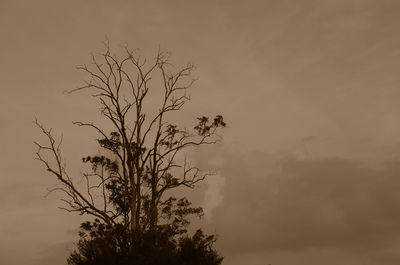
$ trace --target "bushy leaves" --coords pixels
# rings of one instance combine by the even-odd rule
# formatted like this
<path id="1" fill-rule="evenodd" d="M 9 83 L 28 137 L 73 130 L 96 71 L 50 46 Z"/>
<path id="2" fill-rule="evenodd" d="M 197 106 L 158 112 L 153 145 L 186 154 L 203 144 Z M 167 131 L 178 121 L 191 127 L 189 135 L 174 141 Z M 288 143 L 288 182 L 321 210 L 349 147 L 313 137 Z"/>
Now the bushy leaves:
<path id="1" fill-rule="evenodd" d="M 81 240 L 77 243 L 78 250 L 73 252 L 68 259 L 68 265 L 220 265 L 223 259 L 214 249 L 213 245 L 216 240 L 215 236 L 206 236 L 201 230 L 197 230 L 192 237 L 185 235 L 177 240 L 174 236 L 174 233 L 170 226 L 160 226 L 154 231 L 148 231 L 139 235 L 131 236 L 125 234 L 123 228 L 118 226 L 109 226 L 102 224 L 97 219 L 93 222 L 86 222 L 81 225 Z"/>
<path id="2" fill-rule="evenodd" d="M 121 145 L 121 143 L 120 134 L 117 132 L 111 132 L 110 137 L 105 138 L 101 139 L 98 140 L 99 145 L 104 148 L 113 152 L 116 153 L 118 152 Z"/>
<path id="3" fill-rule="evenodd" d="M 174 197 L 170 197 L 160 204 L 160 208 L 159 211 L 160 215 L 159 217 L 163 219 L 166 224 L 170 227 L 175 235 L 181 235 L 187 233 L 187 228 L 190 223 L 188 220 L 188 216 L 192 215 L 196 215 L 200 218 L 203 214 L 203 209 L 200 207 L 191 207 L 192 203 L 185 197 L 178 200 L 178 199 Z"/>
<path id="4" fill-rule="evenodd" d="M 194 128 L 197 132 L 199 135 L 203 136 L 205 135 L 214 133 L 216 128 L 220 127 L 224 127 L 227 125 L 226 124 L 223 120 L 223 116 L 219 115 L 218 115 L 212 120 L 214 121 L 210 122 L 208 117 L 204 116 L 197 118 L 198 119 L 198 123 Z"/>
<path id="5" fill-rule="evenodd" d="M 180 239 L 179 244 L 179 256 L 180 264 L 185 265 L 216 265 L 221 263 L 223 259 L 213 248 L 213 245 L 217 238 L 213 235 L 205 235 L 202 230 L 198 229 L 192 237 L 185 237 Z"/>
<path id="6" fill-rule="evenodd" d="M 202 216 L 203 212 L 202 207 L 193 207 L 190 201 L 186 198 L 178 199 L 174 197 L 170 197 L 159 204 L 159 211 L 161 220 L 159 225 L 153 230 L 149 230 L 136 233 L 121 224 L 106 224 L 96 218 L 93 222 L 85 222 L 81 224 L 81 228 L 79 233 L 80 239 L 77 245 L 77 250 L 73 251 L 68 259 L 68 265 L 188 265 L 220 265 L 223 259 L 214 248 L 213 245 L 217 238 L 213 235 L 205 235 L 201 230 L 197 230 L 192 236 L 187 236 L 187 228 L 189 224 L 187 217 L 191 215 L 195 215 Z M 109 199 L 116 200 L 123 198 L 122 194 L 118 196 L 120 189 L 113 185 L 114 195 Z M 144 201 L 146 202 L 143 207 L 149 204 L 148 196 Z M 121 201 L 117 204 L 123 204 Z"/>
<path id="7" fill-rule="evenodd" d="M 108 200 L 114 205 L 117 210 L 117 212 L 124 213 L 129 211 L 129 206 L 132 199 L 132 194 L 131 196 L 130 188 L 125 186 L 121 179 L 117 178 L 114 178 L 107 182 L 105 186 L 109 193 Z"/>
<path id="8" fill-rule="evenodd" d="M 91 163 L 93 172 L 94 171 L 96 171 L 99 166 L 103 166 L 110 174 L 116 174 L 118 171 L 118 165 L 117 161 L 112 161 L 111 159 L 107 158 L 104 156 L 89 156 L 82 158 L 82 160 L 85 163 Z"/>

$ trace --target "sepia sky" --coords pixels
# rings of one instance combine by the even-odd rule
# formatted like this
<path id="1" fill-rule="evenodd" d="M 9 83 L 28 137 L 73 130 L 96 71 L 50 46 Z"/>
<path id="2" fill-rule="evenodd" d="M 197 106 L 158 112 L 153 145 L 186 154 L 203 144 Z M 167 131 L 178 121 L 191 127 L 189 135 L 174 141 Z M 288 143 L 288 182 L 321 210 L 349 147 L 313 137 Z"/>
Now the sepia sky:
<path id="1" fill-rule="evenodd" d="M 207 231 L 218 233 L 217 248 L 225 258 L 224 265 L 304 265 L 314 264 L 337 265 L 400 265 L 400 2 L 396 0 L 290 0 L 138 1 L 119 0 L 109 1 L 0 0 L 0 149 L 0 265 L 46 265 L 63 264 L 77 237 L 76 230 L 83 219 L 57 209 L 60 204 L 57 195 L 44 196 L 56 181 L 34 160 L 35 148 L 33 141 L 43 139 L 32 123 L 35 117 L 64 138 L 63 151 L 70 171 L 80 173 L 80 157 L 97 151 L 93 133 L 71 125 L 74 120 L 95 121 L 98 107 L 93 99 L 84 94 L 66 95 L 63 91 L 77 87 L 83 78 L 74 66 L 90 62 L 90 51 L 99 52 L 107 35 L 114 50 L 126 43 L 133 48 L 139 48 L 142 54 L 152 56 L 158 48 L 173 51 L 172 61 L 179 65 L 190 62 L 195 64 L 198 80 L 191 91 L 192 100 L 185 109 L 184 121 L 190 124 L 191 118 L 203 115 L 222 114 L 228 124 L 222 144 L 193 153 L 192 158 L 200 167 L 217 169 L 220 173 L 196 190 L 193 200 L 205 207 L 206 217 L 200 222 Z"/>

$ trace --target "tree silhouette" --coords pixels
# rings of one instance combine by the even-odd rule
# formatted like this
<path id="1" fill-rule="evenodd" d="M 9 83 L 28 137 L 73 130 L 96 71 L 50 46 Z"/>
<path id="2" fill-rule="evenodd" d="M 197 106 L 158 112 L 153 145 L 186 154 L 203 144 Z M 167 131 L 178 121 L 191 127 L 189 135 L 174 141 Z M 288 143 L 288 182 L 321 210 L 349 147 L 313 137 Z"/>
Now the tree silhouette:
<path id="1" fill-rule="evenodd" d="M 217 133 L 220 128 L 225 126 L 222 115 L 211 118 L 200 116 L 192 129 L 181 128 L 170 120 L 171 114 L 180 110 L 189 99 L 187 92 L 195 80 L 191 75 L 194 67 L 190 64 L 177 69 L 170 62 L 170 53 L 159 51 L 154 60 L 150 63 L 136 55 L 136 51 L 125 47 L 122 58 L 111 54 L 109 44 L 105 42 L 105 51 L 98 55 L 92 54 L 91 66 L 84 65 L 77 68 L 89 75 L 84 85 L 68 92 L 73 93 L 83 90 L 90 90 L 101 106 L 100 113 L 109 123 L 112 129 L 107 131 L 97 124 L 79 121 L 72 122 L 78 126 L 92 128 L 99 135 L 97 141 L 102 151 L 102 155 L 88 156 L 82 158 L 83 163 L 90 165 L 90 171 L 82 175 L 85 185 L 77 185 L 67 172 L 60 149 L 61 141 L 56 140 L 51 132 L 35 119 L 35 123 L 47 138 L 48 144 L 36 143 L 38 149 L 35 157 L 44 164 L 45 168 L 57 178 L 60 185 L 49 192 L 58 191 L 64 194 L 64 210 L 92 216 L 96 219 L 82 224 L 77 250 L 69 257 L 68 264 L 220 264 L 222 260 L 214 249 L 215 236 L 206 236 L 200 229 L 191 237 L 187 235 L 188 215 L 202 215 L 202 207 L 193 207 L 187 198 L 176 198 L 173 191 L 180 187 L 194 188 L 196 184 L 214 173 L 204 171 L 193 165 L 186 159 L 184 151 L 192 147 L 213 144 L 221 140 Z M 158 106 L 154 107 L 154 102 L 149 99 L 149 92 L 159 96 Z"/>

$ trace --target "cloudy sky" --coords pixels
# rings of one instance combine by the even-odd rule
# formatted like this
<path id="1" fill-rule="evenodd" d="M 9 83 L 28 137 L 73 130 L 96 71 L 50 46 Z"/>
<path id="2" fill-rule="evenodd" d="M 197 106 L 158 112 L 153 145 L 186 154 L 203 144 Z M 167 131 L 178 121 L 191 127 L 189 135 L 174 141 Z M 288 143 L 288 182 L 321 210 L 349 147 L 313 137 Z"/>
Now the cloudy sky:
<path id="1" fill-rule="evenodd" d="M 202 167 L 218 169 L 220 173 L 197 190 L 194 200 L 205 207 L 206 216 L 201 225 L 219 235 L 218 248 L 225 257 L 224 265 L 286 265 L 333 264 L 350 265 L 400 264 L 400 34 L 400 2 L 395 0 L 337 0 L 215 1 L 129 1 L 120 0 L 108 1 L 0 0 L 0 90 L 0 148 L 0 265 L 44 265 L 63 264 L 76 239 L 76 229 L 82 219 L 57 209 L 60 204 L 55 195 L 43 197 L 55 182 L 34 159 L 35 148 L 33 142 L 41 137 L 32 122 L 35 117 L 64 136 L 64 155 L 71 170 L 79 173 L 81 157 L 97 150 L 94 141 L 96 136 L 71 124 L 73 120 L 96 120 L 97 107 L 90 97 L 63 94 L 64 90 L 72 89 L 81 84 L 82 76 L 74 67 L 90 61 L 89 52 L 101 50 L 106 35 L 116 50 L 121 43 L 140 48 L 143 54 L 154 54 L 159 47 L 172 51 L 175 64 L 191 62 L 197 66 L 195 74 L 199 79 L 191 91 L 192 100 L 185 110 L 187 120 L 202 114 L 223 114 L 229 126 L 224 132 L 224 143 L 195 153 L 192 158 Z"/>

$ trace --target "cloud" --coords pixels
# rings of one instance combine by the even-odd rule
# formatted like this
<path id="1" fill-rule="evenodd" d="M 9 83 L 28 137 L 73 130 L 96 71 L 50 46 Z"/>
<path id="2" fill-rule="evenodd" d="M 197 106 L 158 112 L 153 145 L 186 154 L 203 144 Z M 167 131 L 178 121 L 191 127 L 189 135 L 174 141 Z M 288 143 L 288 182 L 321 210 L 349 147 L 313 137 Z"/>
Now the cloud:
<path id="1" fill-rule="evenodd" d="M 204 193 L 204 201 L 202 202 L 202 206 L 207 223 L 208 222 L 212 221 L 214 209 L 219 206 L 222 202 L 223 200 L 223 196 L 221 193 L 221 189 L 224 187 L 225 183 L 225 177 L 219 174 L 213 176 L 206 179 L 207 187 Z"/>
<path id="2" fill-rule="evenodd" d="M 315 249 L 329 249 L 366 256 L 370 252 L 379 253 L 395 246 L 400 235 L 400 214 L 398 213 L 400 181 L 400 161 L 389 161 L 373 167 L 359 161 L 335 157 L 328 157 L 316 159 L 301 159 L 289 154 L 279 157 L 260 152 L 238 153 L 220 150 L 216 156 L 224 158 L 219 169 L 226 182 L 222 189 L 223 201 L 214 211 L 213 219 L 216 229 L 221 236 L 219 244 L 226 255 L 256 251 L 277 252 L 305 252 Z"/>

